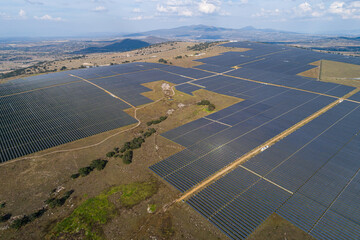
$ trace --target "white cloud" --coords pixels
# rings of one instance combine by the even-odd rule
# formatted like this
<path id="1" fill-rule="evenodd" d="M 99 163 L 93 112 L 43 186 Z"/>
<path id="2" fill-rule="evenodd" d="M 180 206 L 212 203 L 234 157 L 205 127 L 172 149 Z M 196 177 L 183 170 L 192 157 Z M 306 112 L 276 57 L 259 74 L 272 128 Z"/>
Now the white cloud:
<path id="1" fill-rule="evenodd" d="M 10 20 L 13 18 L 11 16 L 6 13 L 2 12 L 0 12 L 0 19 L 6 20 Z"/>
<path id="2" fill-rule="evenodd" d="M 273 10 L 267 10 L 263 8 L 261 8 L 260 12 L 257 13 L 252 15 L 252 17 L 264 17 L 279 16 L 282 12 L 281 10 L 277 8 Z"/>
<path id="3" fill-rule="evenodd" d="M 53 17 L 47 14 L 41 17 L 35 16 L 34 15 L 34 19 L 38 20 L 49 21 L 63 21 L 63 19 L 59 17 Z"/>
<path id="4" fill-rule="evenodd" d="M 183 16 L 189 17 L 193 16 L 193 12 L 187 9 L 185 9 L 180 11 L 179 10 L 178 15 Z"/>
<path id="5" fill-rule="evenodd" d="M 108 10 L 105 6 L 98 6 L 94 8 L 93 11 L 96 12 L 104 12 Z"/>
<path id="6" fill-rule="evenodd" d="M 303 12 L 310 12 L 312 11 L 312 7 L 311 6 L 308 2 L 303 2 L 305 3 L 301 3 L 298 7 L 299 10 Z"/>
<path id="7" fill-rule="evenodd" d="M 164 14 L 168 15 L 176 15 L 188 17 L 195 16 L 199 16 L 207 14 L 212 14 L 217 13 L 221 15 L 226 15 L 228 13 L 220 9 L 221 1 L 219 0 L 165 0 L 158 3 L 156 8 L 158 15 Z M 247 0 L 240 0 L 245 1 Z"/>
<path id="8" fill-rule="evenodd" d="M 351 2 L 348 4 L 344 2 L 343 2 L 335 1 L 337 2 L 333 2 L 329 7 L 328 11 L 329 13 L 341 16 L 344 19 L 360 19 L 360 1 L 355 1 Z"/>
<path id="9" fill-rule="evenodd" d="M 147 16 L 139 15 L 139 16 L 124 18 L 125 20 L 136 21 L 151 19 L 154 17 L 152 16 Z"/>
<path id="10" fill-rule="evenodd" d="M 25 2 L 26 2 L 33 5 L 42 5 L 45 3 L 42 2 L 30 0 L 25 0 Z"/>
<path id="11" fill-rule="evenodd" d="M 132 12 L 137 13 L 141 13 L 142 12 L 140 8 L 134 8 L 132 11 Z"/>
<path id="12" fill-rule="evenodd" d="M 22 9 L 20 9 L 19 14 L 20 17 L 22 18 L 26 18 L 26 12 Z"/>
<path id="13" fill-rule="evenodd" d="M 202 0 L 199 4 L 198 6 L 198 10 L 203 13 L 207 14 L 211 14 L 215 12 L 217 10 L 217 6 L 213 5 L 215 4 L 210 3 L 206 0 Z"/>

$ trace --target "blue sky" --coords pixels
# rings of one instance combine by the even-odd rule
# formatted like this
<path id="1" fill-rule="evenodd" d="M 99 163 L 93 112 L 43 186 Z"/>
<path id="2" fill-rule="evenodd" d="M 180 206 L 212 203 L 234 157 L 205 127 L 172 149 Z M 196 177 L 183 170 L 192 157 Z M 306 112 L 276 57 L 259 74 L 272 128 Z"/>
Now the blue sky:
<path id="1" fill-rule="evenodd" d="M 299 32 L 315 33 L 334 32 L 356 29 L 360 30 L 360 1 L 336 1 L 330 0 L 326 1 L 318 0 L 301 1 L 295 0 L 224 0 L 135 0 L 131 1 L 119 0 L 0 0 L 0 21 L 1 33 L 0 37 L 19 36 L 76 36 L 93 33 L 129 33 L 164 28 L 171 28 L 186 25 L 201 24 L 233 28 L 239 28 L 250 25 L 259 28 L 269 28 Z"/>

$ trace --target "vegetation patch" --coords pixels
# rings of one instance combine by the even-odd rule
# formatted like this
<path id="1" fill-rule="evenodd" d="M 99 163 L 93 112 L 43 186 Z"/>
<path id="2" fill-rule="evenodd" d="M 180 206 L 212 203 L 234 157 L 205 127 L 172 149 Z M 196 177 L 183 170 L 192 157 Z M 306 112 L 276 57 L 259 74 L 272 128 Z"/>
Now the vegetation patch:
<path id="1" fill-rule="evenodd" d="M 25 215 L 20 218 L 15 219 L 10 226 L 10 227 L 15 229 L 19 229 L 29 223 L 42 216 L 47 210 L 48 209 L 43 208 L 29 215 Z"/>
<path id="2" fill-rule="evenodd" d="M 193 46 L 188 46 L 187 49 L 191 51 L 201 51 L 213 46 L 214 46 L 220 42 L 207 42 L 203 43 L 196 44 Z"/>
<path id="3" fill-rule="evenodd" d="M 214 111 L 216 107 L 214 106 L 216 105 L 212 104 L 209 100 L 201 100 L 201 101 L 197 103 L 198 105 L 207 106 L 207 109 L 206 110 L 210 112 Z"/>
<path id="4" fill-rule="evenodd" d="M 95 169 L 96 169 L 99 171 L 103 170 L 107 164 L 108 161 L 106 160 L 96 159 L 91 162 L 89 166 L 85 167 L 79 169 L 78 173 L 72 174 L 71 177 L 73 179 L 75 179 L 79 177 L 80 176 L 84 177 L 88 175 Z M 112 156 L 116 154 L 114 152 L 114 154 Z"/>
<path id="5" fill-rule="evenodd" d="M 161 122 L 166 120 L 167 118 L 167 116 L 162 116 L 158 119 L 147 122 L 147 126 L 151 126 L 153 124 L 157 124 L 161 123 Z"/>
<path id="6" fill-rule="evenodd" d="M 109 201 L 109 197 L 117 193 L 122 193 L 119 200 L 122 206 L 127 207 L 131 207 L 150 197 L 157 192 L 157 182 L 146 182 L 144 183 L 133 183 L 114 187 L 107 191 L 95 197 L 88 199 L 75 209 L 70 216 L 66 218 L 55 226 L 51 234 L 54 236 L 59 236 L 62 234 L 75 234 L 80 232 L 84 232 L 85 238 L 88 239 L 102 239 L 101 225 L 106 224 L 108 220 L 112 217 L 114 213 L 115 205 Z"/>
<path id="7" fill-rule="evenodd" d="M 70 190 L 65 193 L 63 197 L 59 198 L 50 198 L 45 201 L 46 205 L 47 203 L 49 207 L 52 208 L 58 207 L 64 205 L 64 204 L 69 197 L 73 194 L 74 190 Z"/>

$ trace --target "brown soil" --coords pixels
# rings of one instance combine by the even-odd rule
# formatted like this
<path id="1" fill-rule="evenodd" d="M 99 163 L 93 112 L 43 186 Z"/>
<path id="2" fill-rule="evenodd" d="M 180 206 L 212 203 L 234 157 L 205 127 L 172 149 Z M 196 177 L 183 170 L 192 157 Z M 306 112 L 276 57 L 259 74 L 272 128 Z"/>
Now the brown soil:
<path id="1" fill-rule="evenodd" d="M 280 216 L 278 214 L 274 213 L 257 228 L 247 239 L 250 240 L 263 240 L 261 239 L 272 240 L 314 240 L 316 239 L 305 232 L 295 226 L 291 223 Z"/>

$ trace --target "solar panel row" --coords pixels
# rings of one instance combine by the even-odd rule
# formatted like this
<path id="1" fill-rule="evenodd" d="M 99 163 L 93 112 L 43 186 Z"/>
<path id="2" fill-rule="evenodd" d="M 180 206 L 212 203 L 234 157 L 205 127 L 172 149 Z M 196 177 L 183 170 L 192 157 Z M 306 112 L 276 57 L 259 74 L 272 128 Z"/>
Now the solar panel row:
<path id="1" fill-rule="evenodd" d="M 0 128 L 1 148 L 0 161 L 2 162 L 72 141 L 117 128 L 137 122 L 132 117 L 121 111 L 121 109 L 126 109 L 128 105 L 112 97 L 95 87 L 85 82 L 78 82 L 53 88 L 49 88 L 18 95 L 0 98 L 0 109 L 1 117 Z M 113 111 L 118 108 L 120 111 Z"/>

